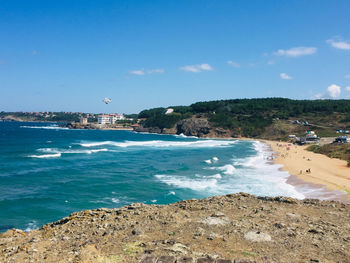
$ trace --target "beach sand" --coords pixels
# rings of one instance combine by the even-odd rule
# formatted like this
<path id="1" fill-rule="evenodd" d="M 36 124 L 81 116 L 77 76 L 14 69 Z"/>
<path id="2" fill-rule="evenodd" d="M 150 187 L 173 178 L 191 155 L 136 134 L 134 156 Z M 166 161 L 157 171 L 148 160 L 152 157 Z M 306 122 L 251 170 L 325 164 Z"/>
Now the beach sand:
<path id="1" fill-rule="evenodd" d="M 304 188 L 308 187 L 311 189 L 319 188 L 320 190 L 318 194 L 313 193 L 314 197 L 321 197 L 321 199 L 332 199 L 344 201 L 344 197 L 348 201 L 350 200 L 350 196 L 346 195 L 346 190 L 350 191 L 350 169 L 347 165 L 347 161 L 327 157 L 326 155 L 318 154 L 306 150 L 306 146 L 299 146 L 284 142 L 262 140 L 269 145 L 276 154 L 274 161 L 277 164 L 283 165 L 282 170 L 287 171 L 292 175 L 287 182 L 293 185 L 297 188 Z M 310 172 L 306 172 L 309 168 Z M 311 194 L 314 191 L 310 191 Z"/>

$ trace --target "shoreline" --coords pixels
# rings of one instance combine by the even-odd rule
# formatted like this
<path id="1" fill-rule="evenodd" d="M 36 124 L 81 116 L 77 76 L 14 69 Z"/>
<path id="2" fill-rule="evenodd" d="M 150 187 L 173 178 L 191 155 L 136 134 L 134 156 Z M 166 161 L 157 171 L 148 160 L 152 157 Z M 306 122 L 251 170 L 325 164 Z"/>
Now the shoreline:
<path id="1" fill-rule="evenodd" d="M 270 148 L 270 152 L 274 155 L 274 159 L 269 162 L 272 164 L 282 165 L 279 170 L 287 172 L 289 175 L 286 181 L 287 184 L 291 185 L 306 198 L 317 199 L 327 201 L 331 200 L 346 203 L 350 203 L 350 195 L 344 190 L 350 190 L 350 175 L 346 176 L 346 172 L 350 172 L 350 168 L 347 167 L 346 161 L 333 158 L 333 159 L 321 154 L 317 154 L 306 150 L 306 146 L 298 146 L 290 143 L 256 138 L 236 137 L 196 137 L 199 139 L 233 140 L 248 141 L 257 141 L 265 144 Z M 290 145 L 305 156 L 305 160 L 310 159 L 311 161 L 307 161 L 307 168 L 303 167 L 303 173 L 301 177 L 297 172 L 300 166 L 300 160 L 294 158 L 293 151 L 288 151 L 287 157 L 283 158 L 287 150 L 285 150 L 286 145 Z M 305 173 L 306 169 L 310 169 L 312 173 Z M 314 175 L 321 172 L 321 177 L 316 176 Z M 323 164 L 329 169 L 322 169 Z M 279 148 L 277 144 L 284 146 Z M 166 135 L 177 135 L 175 134 L 163 134 Z M 317 160 L 317 163 L 312 161 L 314 159 Z M 321 167 L 316 166 L 321 163 Z"/>
<path id="2" fill-rule="evenodd" d="M 287 183 L 295 187 L 297 191 L 303 194 L 307 198 L 316 198 L 322 200 L 333 200 L 348 203 L 350 202 L 350 197 L 345 190 L 350 188 L 350 175 L 346 175 L 350 170 L 347 166 L 346 161 L 338 159 L 333 159 L 321 154 L 310 152 L 305 149 L 308 146 L 298 146 L 290 143 L 266 140 L 259 140 L 259 141 L 268 145 L 275 154 L 275 157 L 272 163 L 282 165 L 281 170 L 289 173 L 289 176 L 286 182 Z M 312 172 L 306 172 L 309 168 Z"/>

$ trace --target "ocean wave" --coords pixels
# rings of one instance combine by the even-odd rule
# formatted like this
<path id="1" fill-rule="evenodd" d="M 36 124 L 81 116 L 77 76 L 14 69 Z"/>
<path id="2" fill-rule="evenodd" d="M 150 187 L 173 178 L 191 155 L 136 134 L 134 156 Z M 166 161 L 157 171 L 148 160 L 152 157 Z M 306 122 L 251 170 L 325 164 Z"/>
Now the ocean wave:
<path id="1" fill-rule="evenodd" d="M 154 176 L 162 182 L 168 185 L 174 186 L 180 188 L 186 188 L 198 191 L 217 187 L 217 180 L 215 179 L 192 179 L 181 176 L 161 175 L 159 174 Z"/>
<path id="2" fill-rule="evenodd" d="M 249 157 L 243 158 L 241 158 L 234 160 L 234 165 L 237 166 L 242 166 L 247 167 L 254 168 L 258 166 L 265 165 L 267 164 L 268 156 L 269 158 L 273 154 L 267 145 L 258 141 L 253 141 L 252 146 L 252 147 L 256 153 L 255 155 Z"/>
<path id="3" fill-rule="evenodd" d="M 192 136 L 187 136 L 182 133 L 178 135 L 173 135 L 173 136 L 181 138 L 193 138 L 197 139 L 200 137 Z"/>
<path id="4" fill-rule="evenodd" d="M 246 158 L 242 158 L 234 161 L 234 165 L 240 168 L 236 170 L 240 172 L 241 177 L 256 181 L 257 185 L 253 184 L 250 186 L 253 194 L 257 194 L 260 190 L 265 195 L 285 195 L 300 199 L 305 198 L 305 195 L 297 190 L 295 187 L 287 183 L 287 180 L 290 175 L 289 172 L 280 171 L 281 165 L 277 164 L 274 164 L 270 162 L 273 153 L 267 144 L 257 141 L 253 141 L 252 146 L 256 153 L 255 155 Z"/>
<path id="5" fill-rule="evenodd" d="M 217 163 L 219 159 L 217 158 L 219 157 L 213 157 L 213 158 L 206 160 L 203 161 L 208 164 Z"/>
<path id="6" fill-rule="evenodd" d="M 35 221 L 31 221 L 33 222 L 28 223 L 26 229 L 25 227 L 24 231 L 29 232 L 33 230 L 34 230 L 38 229 L 37 222 Z"/>
<path id="7" fill-rule="evenodd" d="M 154 140 L 149 141 L 132 141 L 116 142 L 112 141 L 92 142 L 80 143 L 81 146 L 86 147 L 91 147 L 102 146 L 106 145 L 124 148 L 129 147 L 195 147 L 202 148 L 219 147 L 223 147 L 232 145 L 236 143 L 236 141 L 230 140 L 209 140 L 187 141 L 170 141 Z"/>
<path id="8" fill-rule="evenodd" d="M 27 157 L 36 158 L 54 158 L 61 157 L 62 154 L 90 154 L 100 152 L 105 152 L 109 150 L 105 148 L 100 149 L 82 150 L 65 150 L 54 148 L 40 148 L 36 150 L 39 152 L 46 153 L 48 154 L 36 155 L 30 155 Z"/>
<path id="9" fill-rule="evenodd" d="M 210 169 L 214 170 L 218 170 L 223 172 L 224 174 L 229 175 L 233 175 L 235 173 L 236 169 L 233 165 L 229 164 L 226 165 L 218 167 L 211 167 Z"/>
<path id="10" fill-rule="evenodd" d="M 61 157 L 61 153 L 53 153 L 55 154 L 51 154 L 37 155 L 30 155 L 27 157 L 34 158 L 56 158 Z"/>
<path id="11" fill-rule="evenodd" d="M 60 127 L 57 125 L 52 125 L 50 126 L 20 126 L 20 128 L 26 128 L 41 129 L 62 130 L 67 130 L 70 128 L 64 127 Z"/>
<path id="12" fill-rule="evenodd" d="M 116 198 L 111 198 L 111 201 L 114 203 L 120 203 L 120 199 Z"/>

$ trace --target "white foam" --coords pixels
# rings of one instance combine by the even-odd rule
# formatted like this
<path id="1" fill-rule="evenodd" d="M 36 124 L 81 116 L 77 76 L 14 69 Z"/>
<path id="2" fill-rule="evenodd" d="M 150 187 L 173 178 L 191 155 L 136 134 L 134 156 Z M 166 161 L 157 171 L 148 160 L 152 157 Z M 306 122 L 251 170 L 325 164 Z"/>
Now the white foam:
<path id="1" fill-rule="evenodd" d="M 167 194 L 170 195 L 175 195 L 177 194 L 173 191 L 171 191 Z"/>
<path id="2" fill-rule="evenodd" d="M 111 198 L 111 201 L 114 203 L 120 203 L 120 200 L 117 198 Z"/>
<path id="3" fill-rule="evenodd" d="M 186 138 L 194 138 L 198 139 L 198 137 L 194 136 L 187 136 L 182 133 L 178 135 L 174 135 L 175 137 Z"/>
<path id="4" fill-rule="evenodd" d="M 61 153 L 53 153 L 55 154 L 51 154 L 37 155 L 30 155 L 27 157 L 34 158 L 56 158 L 61 157 Z"/>
<path id="5" fill-rule="evenodd" d="M 260 190 L 265 192 L 266 195 L 284 195 L 289 196 L 300 199 L 306 198 L 303 194 L 297 191 L 295 187 L 291 185 L 286 183 L 289 176 L 288 172 L 284 172 L 280 170 L 281 165 L 275 164 L 271 164 L 268 157 L 273 154 L 267 144 L 258 141 L 254 141 L 253 146 L 254 150 L 258 153 L 254 156 L 252 156 L 235 162 L 235 164 L 245 167 L 244 174 L 242 172 L 241 176 L 257 180 L 257 185 L 252 185 L 252 189 L 256 191 L 257 187 L 260 187 Z"/>
<path id="6" fill-rule="evenodd" d="M 188 188 L 190 189 L 199 191 L 200 190 L 204 190 L 210 188 L 216 188 L 217 184 L 217 180 L 215 179 L 192 179 L 181 176 L 160 175 L 156 175 L 154 176 L 162 182 L 168 184 L 166 185 L 170 185 L 181 188 Z"/>
<path id="7" fill-rule="evenodd" d="M 214 163 L 218 162 L 219 158 L 218 160 L 218 157 L 213 157 L 212 159 Z"/>
<path id="8" fill-rule="evenodd" d="M 204 161 L 205 162 L 208 164 L 211 164 L 213 162 L 209 159 Z"/>
<path id="9" fill-rule="evenodd" d="M 27 224 L 27 226 L 24 231 L 29 232 L 33 230 L 39 229 L 38 228 L 37 223 L 35 220 Z"/>
<path id="10" fill-rule="evenodd" d="M 67 130 L 70 128 L 66 127 L 60 127 L 57 125 L 53 125 L 49 126 L 20 126 L 20 128 L 27 128 L 40 129 L 44 129 L 59 130 Z"/>
<path id="11" fill-rule="evenodd" d="M 156 200 L 151 200 L 152 203 L 156 203 L 158 201 Z"/>
<path id="12" fill-rule="evenodd" d="M 211 167 L 210 169 L 214 170 L 218 170 L 223 172 L 224 174 L 229 175 L 233 175 L 235 173 L 236 169 L 233 165 L 229 164 L 219 167 Z"/>
<path id="13" fill-rule="evenodd" d="M 245 142 L 248 147 L 253 147 L 254 151 L 245 158 L 242 158 L 222 166 L 209 166 L 202 167 L 206 170 L 213 170 L 220 171 L 220 173 L 210 175 L 206 173 L 200 174 L 194 172 L 192 175 L 185 175 L 181 174 L 175 175 L 169 175 L 161 174 L 155 175 L 156 178 L 167 185 L 198 191 L 200 195 L 215 194 L 225 194 L 230 193 L 245 192 L 257 195 L 263 195 L 272 196 L 283 195 L 301 199 L 305 196 L 297 191 L 295 187 L 286 182 L 289 176 L 287 172 L 280 171 L 280 165 L 271 164 L 267 157 L 273 154 L 266 145 L 258 142 Z M 213 163 L 214 157 L 206 161 Z"/>
<path id="14" fill-rule="evenodd" d="M 109 150 L 105 148 L 101 149 L 97 149 L 86 151 L 79 151 L 81 152 L 76 151 L 76 153 L 81 153 L 79 152 L 83 153 L 92 154 L 90 153 L 105 152 Z M 69 153 L 68 151 L 67 153 Z"/>
<path id="15" fill-rule="evenodd" d="M 105 152 L 109 150 L 105 148 L 100 149 L 96 149 L 86 150 L 87 149 L 79 150 L 70 150 L 72 149 L 66 150 L 54 148 L 40 148 L 36 150 L 44 153 L 49 153 L 51 154 L 41 155 L 31 155 L 28 157 L 41 158 L 48 158 L 59 157 L 63 154 L 90 154 L 100 152 Z"/>
<path id="16" fill-rule="evenodd" d="M 217 173 L 219 174 L 215 174 L 207 177 L 209 177 L 219 179 L 223 178 L 222 177 L 221 174 Z"/>
<path id="17" fill-rule="evenodd" d="M 236 141 L 230 140 L 208 140 L 186 141 L 172 141 L 154 140 L 149 141 L 132 141 L 116 142 L 112 141 L 92 142 L 80 143 L 81 146 L 86 147 L 93 147 L 106 145 L 124 148 L 129 147 L 191 147 L 196 148 L 196 147 L 200 148 L 221 147 L 226 147 L 232 145 L 236 143 Z"/>

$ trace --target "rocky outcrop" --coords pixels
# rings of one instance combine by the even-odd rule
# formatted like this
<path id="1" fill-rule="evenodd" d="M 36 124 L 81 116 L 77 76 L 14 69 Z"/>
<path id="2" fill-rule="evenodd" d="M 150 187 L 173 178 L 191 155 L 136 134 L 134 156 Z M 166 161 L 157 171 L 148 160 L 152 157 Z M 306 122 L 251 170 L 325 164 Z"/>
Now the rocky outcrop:
<path id="1" fill-rule="evenodd" d="M 136 128 L 135 131 L 140 132 L 158 133 L 165 134 L 183 134 L 187 136 L 193 136 L 205 138 L 213 137 L 224 138 L 231 138 L 232 134 L 230 130 L 225 129 L 217 127 L 213 127 L 210 123 L 207 118 L 202 117 L 198 118 L 194 117 L 193 118 L 185 119 L 177 122 L 175 126 L 169 129 L 161 129 L 157 127 L 145 127 L 141 126 Z"/>
<path id="2" fill-rule="evenodd" d="M 136 132 L 140 132 L 155 133 L 159 133 L 159 134 L 163 133 L 161 129 L 157 127 L 146 127 L 140 126 L 134 129 Z"/>
<path id="3" fill-rule="evenodd" d="M 0 262 L 115 262 L 126 263 L 140 262 L 142 258 L 158 259 L 182 262 L 184 258 L 196 259 L 197 262 L 222 262 L 226 259 L 236 262 L 349 262 L 350 254 L 350 205 L 332 201 L 305 200 L 301 201 L 285 197 L 257 197 L 242 193 L 223 196 L 216 196 L 201 200 L 189 200 L 167 205 L 148 205 L 140 203 L 129 205 L 121 208 L 88 210 L 74 213 L 56 222 L 47 224 L 39 229 L 27 233 L 20 230 L 10 230 L 0 235 Z"/>
<path id="4" fill-rule="evenodd" d="M 187 136 L 191 136 L 204 137 L 208 136 L 208 134 L 210 134 L 212 128 L 211 127 L 208 120 L 205 118 L 189 118 L 191 119 L 186 119 L 181 121 L 176 125 L 177 129 L 177 131 L 180 135 L 182 133 Z"/>

